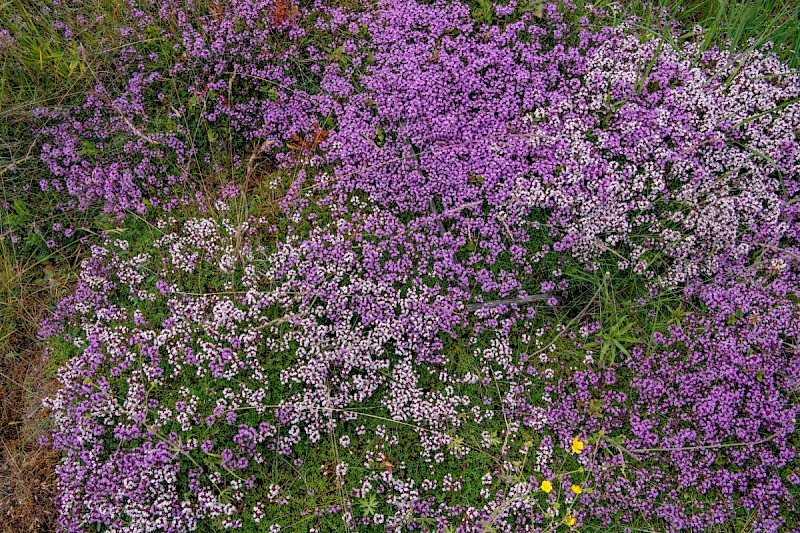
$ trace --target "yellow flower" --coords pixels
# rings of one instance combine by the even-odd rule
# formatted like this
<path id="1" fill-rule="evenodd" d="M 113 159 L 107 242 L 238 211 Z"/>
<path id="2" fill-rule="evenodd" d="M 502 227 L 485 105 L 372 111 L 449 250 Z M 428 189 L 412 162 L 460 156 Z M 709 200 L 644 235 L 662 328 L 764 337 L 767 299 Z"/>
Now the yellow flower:
<path id="1" fill-rule="evenodd" d="M 572 441 L 572 443 L 571 448 L 574 453 L 579 454 L 581 453 L 584 447 L 584 442 L 580 441 L 578 436 L 575 436 Z"/>
<path id="2" fill-rule="evenodd" d="M 541 484 L 541 490 L 545 492 L 546 493 L 550 493 L 552 490 L 552 485 L 550 481 L 544 480 Z"/>
<path id="3" fill-rule="evenodd" d="M 580 486 L 575 484 L 574 483 L 571 487 L 572 492 L 576 495 L 578 495 L 582 493 L 582 490 Z"/>
<path id="4" fill-rule="evenodd" d="M 570 514 L 569 514 L 564 517 L 564 522 L 567 526 L 572 527 L 576 523 L 576 519 Z"/>

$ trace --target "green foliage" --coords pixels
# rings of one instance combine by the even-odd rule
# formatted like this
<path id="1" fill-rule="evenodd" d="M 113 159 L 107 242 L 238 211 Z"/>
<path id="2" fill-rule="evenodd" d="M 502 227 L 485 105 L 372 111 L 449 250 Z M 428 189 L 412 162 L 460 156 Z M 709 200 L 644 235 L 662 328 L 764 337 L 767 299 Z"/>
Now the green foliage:
<path id="1" fill-rule="evenodd" d="M 677 22 L 683 24 L 685 30 L 690 30 L 697 24 L 702 28 L 701 40 L 704 50 L 716 46 L 722 49 L 745 51 L 756 49 L 769 42 L 774 43 L 780 58 L 793 68 L 800 68 L 800 4 L 789 0 L 632 0 L 617 2 L 610 0 L 601 0 L 593 2 L 578 0 L 575 18 L 588 13 L 595 25 L 617 25 L 632 14 L 639 17 L 638 29 L 644 39 L 655 32 L 669 43 L 680 47 L 683 39 L 676 39 L 669 26 Z M 594 6 L 592 10 L 587 9 L 589 5 Z M 690 31 L 684 38 L 691 35 Z"/>

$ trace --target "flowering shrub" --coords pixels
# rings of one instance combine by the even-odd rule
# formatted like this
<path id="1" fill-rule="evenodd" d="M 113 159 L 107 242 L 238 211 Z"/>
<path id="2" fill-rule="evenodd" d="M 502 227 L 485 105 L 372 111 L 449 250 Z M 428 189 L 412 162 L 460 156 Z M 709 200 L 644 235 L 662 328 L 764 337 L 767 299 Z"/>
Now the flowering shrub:
<path id="1" fill-rule="evenodd" d="M 763 531 L 795 526 L 798 359 L 798 190 L 800 90 L 767 49 L 739 55 L 630 35 L 629 28 L 591 30 L 587 21 L 569 22 L 554 4 L 537 11 L 495 4 L 496 24 L 479 24 L 466 4 L 395 0 L 351 9 L 236 0 L 195 19 L 178 3 L 160 3 L 159 17 L 174 24 L 158 36 L 178 54 L 165 72 L 153 55 L 125 48 L 121 70 L 130 80 L 117 100 L 99 84 L 82 110 L 58 110 L 43 157 L 80 207 L 102 199 L 110 210 L 145 209 L 145 190 L 152 184 L 151 207 L 169 197 L 200 155 L 212 162 L 213 135 L 196 145 L 195 127 L 220 122 L 257 148 L 228 162 L 248 174 L 267 149 L 277 164 L 303 164 L 279 203 L 285 217 L 277 228 L 258 218 L 162 219 L 155 242 L 108 240 L 87 258 L 74 296 L 64 300 L 42 332 L 63 364 L 60 390 L 50 401 L 56 426 L 50 442 L 65 454 L 59 470 L 61 526 L 74 532 L 93 524 L 120 531 L 192 530 L 200 527 L 249 528 L 268 520 L 271 532 L 308 520 L 309 530 L 517 531 L 649 522 L 664 530 L 734 527 L 742 512 L 751 513 Z M 627 280 L 630 316 L 623 316 L 607 291 L 610 277 Z M 311 30 L 327 35 L 330 52 L 302 41 Z M 145 38 L 156 24 L 144 14 L 133 35 Z M 157 93 L 169 78 L 180 87 L 174 96 Z M 657 322 L 664 300 L 673 319 Z M 643 329 L 636 313 L 653 321 Z"/>
<path id="2" fill-rule="evenodd" d="M 53 446 L 67 453 L 59 472 L 64 490 L 59 500 L 65 527 L 73 529 L 88 519 L 119 528 L 127 516 L 130 530 L 187 529 L 206 517 L 225 516 L 224 525 L 236 525 L 244 494 L 234 472 L 265 461 L 265 452 L 289 456 L 304 434 L 314 443 L 348 417 L 346 408 L 363 404 L 380 392 L 392 417 L 435 423 L 435 413 L 445 407 L 432 400 L 427 410 L 407 395 L 418 395 L 413 367 L 421 362 L 442 360 L 440 334 L 463 321 L 463 293 L 427 284 L 419 276 L 431 276 L 438 236 L 408 244 L 395 217 L 379 212 L 364 216 L 358 228 L 342 223 L 333 231 L 319 230 L 300 243 L 291 240 L 269 255 L 249 242 L 257 227 L 253 220 L 240 225 L 208 219 L 189 220 L 176 232 L 169 232 L 169 222 L 158 225 L 166 233 L 153 243 L 153 251 L 133 255 L 126 240 L 113 240 L 92 249 L 92 258 L 84 264 L 75 296 L 65 299 L 45 334 L 53 335 L 65 328 L 65 338 L 78 352 L 58 374 L 64 388 L 49 403 L 57 411 Z M 192 479 L 192 498 L 187 498 L 178 483 L 182 473 Z M 196 279 L 215 272 L 207 285 L 196 287 Z M 439 396 L 441 403 L 460 402 L 452 393 Z M 235 491 L 232 503 L 220 500 L 229 489 Z M 97 473 L 104 475 L 102 485 L 89 480 Z M 386 238 L 374 244 L 369 239 L 376 234 Z M 112 437 L 118 444 L 113 451 L 107 448 Z"/>
<path id="3" fill-rule="evenodd" d="M 223 135 L 233 135 L 244 151 L 248 142 L 267 148 L 290 139 L 292 135 L 313 129 L 309 96 L 299 88 L 290 67 L 305 31 L 297 26 L 297 8 L 288 2 L 268 0 L 219 3 L 209 12 L 194 16 L 194 9 L 169 0 L 148 7 L 128 9 L 129 26 L 120 28 L 120 39 L 137 43 L 120 47 L 116 72 L 93 72 L 94 85 L 81 108 L 39 110 L 52 123 L 40 131 L 48 140 L 40 154 L 55 178 L 41 182 L 43 188 L 53 187 L 75 197 L 69 207 L 84 208 L 93 203 L 102 203 L 106 211 L 118 213 L 126 210 L 145 211 L 148 205 L 170 208 L 188 200 L 178 185 L 185 181 L 192 168 L 221 162 L 212 158 Z M 241 154 L 227 164 L 239 167 L 247 158 Z M 123 87 L 116 87 L 120 78 L 124 80 Z"/>
<path id="4" fill-rule="evenodd" d="M 271 253 L 256 244 L 260 220 L 234 224 L 228 220 L 196 219 L 180 224 L 173 219 L 157 225 L 163 234 L 148 252 L 135 253 L 128 241 L 117 239 L 93 248 L 92 258 L 84 263 L 75 295 L 64 300 L 42 334 L 61 339 L 53 347 L 72 356 L 58 373 L 62 388 L 48 403 L 56 413 L 51 445 L 65 454 L 59 469 L 61 526 L 78 532 L 89 521 L 122 530 L 191 530 L 206 519 L 234 529 L 276 513 L 257 497 L 256 482 L 264 482 L 264 466 L 279 457 L 296 458 L 305 443 L 317 443 L 329 433 L 355 430 L 355 436 L 342 435 L 340 445 L 383 467 L 348 479 L 347 501 L 370 502 L 380 495 L 386 515 L 374 511 L 362 524 L 383 524 L 394 531 L 415 522 L 451 520 L 465 511 L 490 519 L 510 504 L 502 496 L 485 510 L 470 503 L 432 507 L 428 500 L 439 491 L 458 491 L 464 480 L 437 476 L 433 466 L 421 481 L 406 475 L 403 462 L 394 469 L 386 450 L 397 444 L 397 436 L 387 435 L 385 426 L 372 424 L 379 437 L 365 433 L 363 421 L 400 422 L 410 429 L 403 438 L 417 440 L 422 459 L 432 466 L 483 452 L 490 461 L 486 468 L 513 477 L 514 467 L 482 449 L 499 446 L 493 386 L 503 395 L 495 400 L 514 409 L 506 440 L 527 455 L 533 441 L 516 442 L 520 428 L 545 429 L 545 410 L 528 403 L 524 392 L 536 384 L 521 371 L 511 350 L 512 319 L 505 319 L 486 346 L 475 336 L 474 364 L 452 370 L 448 338 L 466 326 L 466 291 L 430 282 L 451 277 L 441 269 L 438 233 L 401 224 L 393 215 L 355 202 L 361 208 L 351 224 L 342 220 L 333 228 L 319 226 L 304 238 L 295 235 Z M 534 481 L 525 481 L 512 493 L 515 508 L 539 497 Z M 337 460 L 334 476 L 344 485 L 349 462 Z M 281 507 L 289 497 L 277 489 L 267 502 Z M 335 508 L 352 527 L 358 523 L 348 508 Z M 494 384 L 497 379 L 514 379 L 514 386 Z M 489 498 L 497 489 L 486 486 L 482 498 Z M 380 411 L 360 411 L 371 405 Z"/>
<path id="5" fill-rule="evenodd" d="M 296 460 L 305 442 L 320 445 L 325 434 L 339 434 L 350 459 L 337 461 L 335 477 L 348 490 L 350 506 L 383 507 L 362 522 L 346 507 L 332 509 L 352 525 L 383 522 L 392 531 L 416 523 L 458 524 L 463 512 L 474 519 L 475 529 L 462 522 L 460 531 L 483 531 L 487 524 L 605 520 L 630 520 L 639 514 L 675 528 L 701 528 L 731 520 L 739 504 L 772 520 L 774 528 L 791 498 L 779 470 L 797 461 L 793 439 L 798 407 L 792 399 L 799 382 L 797 352 L 786 348 L 797 343 L 796 275 L 773 257 L 738 277 L 695 289 L 708 310 L 654 336 L 649 353 L 637 347 L 627 363 L 606 369 L 566 367 L 541 327 L 531 334 L 531 315 L 482 311 L 481 327 L 494 329 L 471 335 L 464 356 L 441 333 L 464 334 L 467 292 L 423 281 L 435 279 L 438 234 L 401 224 L 389 213 L 356 202 L 358 223 L 341 221 L 333 228 L 319 226 L 305 237 L 295 236 L 269 254 L 258 242 L 261 222 L 202 219 L 160 222 L 161 235 L 148 252 L 136 253 L 126 240 L 109 240 L 85 262 L 75 295 L 63 301 L 44 334 L 64 338 L 53 347 L 73 355 L 59 373 L 62 389 L 48 402 L 56 414 L 52 445 L 66 454 L 58 470 L 62 491 L 58 501 L 63 527 L 78 531 L 86 520 L 125 530 L 190 530 L 206 519 L 225 527 L 240 527 L 276 512 L 258 497 L 258 483 L 282 485 L 262 468 L 280 456 Z M 405 424 L 404 440 L 415 441 L 430 470 L 415 474 L 389 460 L 396 437 L 363 432 L 370 419 Z M 469 482 L 437 474 L 437 468 L 467 459 L 482 465 L 480 500 L 452 503 L 440 496 Z M 363 461 L 384 467 L 347 477 L 347 467 Z M 569 474 L 556 464 L 564 453 L 578 462 Z M 702 493 L 704 503 L 680 499 L 677 490 Z M 267 503 L 282 506 L 291 495 L 278 489 Z M 557 502 L 568 505 L 568 514 L 558 514 Z M 467 368 L 457 362 L 470 354 Z M 592 338 L 590 326 L 580 335 Z"/>
<path id="6" fill-rule="evenodd" d="M 137 27 L 123 32 L 144 40 L 153 31 L 178 54 L 124 48 L 121 67 L 131 77 L 121 95 L 114 99 L 100 79 L 84 107 L 43 132 L 54 141 L 44 147 L 43 157 L 58 179 L 42 186 L 64 187 L 83 206 L 101 199 L 109 210 L 144 209 L 148 204 L 177 204 L 174 185 L 184 180 L 198 152 L 197 127 L 204 126 L 213 145 L 218 122 L 259 148 L 324 145 L 340 179 L 336 188 L 367 191 L 380 204 L 444 218 L 463 247 L 468 240 L 481 245 L 469 253 L 468 263 L 493 263 L 498 255 L 509 254 L 515 267 L 502 270 L 503 281 L 483 282 L 506 295 L 521 289 L 539 250 L 522 251 L 531 238 L 531 225 L 544 224 L 554 238 L 553 250 L 570 253 L 586 264 L 610 247 L 624 252 L 619 264 L 670 286 L 715 270 L 720 253 L 748 254 L 741 237 L 775 222 L 780 204 L 795 193 L 798 158 L 796 129 L 800 90 L 789 78 L 772 75 L 784 69 L 775 58 L 757 50 L 745 56 L 715 51 L 702 52 L 692 43 L 679 52 L 655 37 L 644 42 L 620 29 L 574 31 L 550 5 L 544 25 L 530 13 L 502 26 L 477 27 L 465 5 L 424 5 L 409 1 L 387 3 L 382 9 L 349 14 L 335 10 L 300 11 L 283 2 L 234 2 L 194 21 L 168 1 L 159 7 L 159 18 L 172 21 L 177 31 L 158 30 L 153 17 L 143 13 Z M 312 76 L 320 75 L 320 94 L 310 95 L 299 87 L 289 59 L 302 53 L 310 56 Z M 300 24 L 343 36 L 333 57 L 301 42 L 308 31 Z M 336 128 L 329 137 L 316 121 L 335 116 Z M 271 42 L 284 36 L 288 45 L 278 50 Z M 173 96 L 160 87 L 171 83 L 180 89 Z M 159 101 L 157 109 L 147 109 L 150 99 Z M 311 141 L 297 136 L 310 131 Z"/>
<path id="7" fill-rule="evenodd" d="M 592 436 L 592 450 L 581 462 L 592 477 L 591 485 L 603 487 L 603 491 L 585 496 L 586 512 L 607 524 L 615 520 L 629 521 L 637 512 L 650 519 L 660 518 L 673 529 L 699 529 L 730 523 L 740 507 L 759 516 L 761 530 L 780 530 L 785 516 L 794 510 L 796 500 L 780 473 L 788 465 L 798 465 L 796 427 L 799 410 L 796 393 L 800 384 L 797 349 L 798 325 L 797 287 L 795 274 L 769 279 L 751 273 L 743 279 L 730 279 L 701 289 L 696 296 L 705 306 L 665 332 L 655 334 L 648 348 L 634 348 L 627 364 L 604 372 L 589 367 L 555 386 L 550 394 L 559 398 L 549 416 L 565 423 L 561 438 L 569 438 L 569 428 L 580 427 L 583 434 Z"/>
<path id="8" fill-rule="evenodd" d="M 660 274 L 660 284 L 674 285 L 716 270 L 720 254 L 746 255 L 751 249 L 741 241 L 748 235 L 775 226 L 782 203 L 796 194 L 798 169 L 797 131 L 800 87 L 790 79 L 772 75 L 785 69 L 775 58 L 758 51 L 745 56 L 714 51 L 702 52 L 694 43 L 679 52 L 656 37 L 645 42 L 621 29 L 576 32 L 577 43 L 569 45 L 570 29 L 551 5 L 545 26 L 532 17 L 501 27 L 475 28 L 465 6 L 419 5 L 413 2 L 392 2 L 388 8 L 368 16 L 373 64 L 358 81 L 367 90 L 350 98 L 338 113 L 338 129 L 331 137 L 330 157 L 339 161 L 342 188 L 366 190 L 376 202 L 419 213 L 430 212 L 430 205 L 439 205 L 453 233 L 479 242 L 469 263 L 509 254 L 515 267 L 508 272 L 518 283 L 506 282 L 507 290 L 516 290 L 529 273 L 520 248 L 531 239 L 531 224 L 544 223 L 555 238 L 554 251 L 570 253 L 586 264 L 611 247 L 623 253 L 619 266 L 650 277 Z"/>

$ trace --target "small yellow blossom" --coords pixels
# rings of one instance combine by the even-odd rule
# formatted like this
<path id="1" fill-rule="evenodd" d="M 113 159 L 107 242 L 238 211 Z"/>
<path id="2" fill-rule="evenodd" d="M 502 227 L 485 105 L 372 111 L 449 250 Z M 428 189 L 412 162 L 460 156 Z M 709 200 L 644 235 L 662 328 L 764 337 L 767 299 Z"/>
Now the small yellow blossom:
<path id="1" fill-rule="evenodd" d="M 569 514 L 564 517 L 564 522 L 567 526 L 572 527 L 576 523 L 576 519 L 570 514 Z"/>
<path id="2" fill-rule="evenodd" d="M 546 493 L 550 493 L 552 490 L 552 485 L 550 481 L 544 480 L 541 484 L 541 490 L 545 492 Z"/>
<path id="3" fill-rule="evenodd" d="M 576 484 L 573 484 L 571 487 L 572 492 L 576 495 L 578 495 L 582 493 L 582 490 L 580 486 Z"/>
<path id="4" fill-rule="evenodd" d="M 572 441 L 572 443 L 571 448 L 574 453 L 579 454 L 581 453 L 584 447 L 584 442 L 580 441 L 578 436 L 575 436 Z"/>

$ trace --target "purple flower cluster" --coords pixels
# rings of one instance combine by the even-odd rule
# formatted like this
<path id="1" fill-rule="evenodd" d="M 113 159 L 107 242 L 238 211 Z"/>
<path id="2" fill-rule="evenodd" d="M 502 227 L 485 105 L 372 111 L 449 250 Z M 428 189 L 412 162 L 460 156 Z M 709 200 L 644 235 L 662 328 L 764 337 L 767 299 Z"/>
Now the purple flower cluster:
<path id="1" fill-rule="evenodd" d="M 767 265 L 777 263 L 773 257 L 768 264 L 696 287 L 693 296 L 703 306 L 663 334 L 657 332 L 647 348 L 634 348 L 629 361 L 621 367 L 604 371 L 588 368 L 552 388 L 551 394 L 558 398 L 548 416 L 566 423 L 560 438 L 570 439 L 570 428 L 580 427 L 582 433 L 595 436 L 593 447 L 584 464 L 594 485 L 603 489 L 584 498 L 585 512 L 607 524 L 640 514 L 650 520 L 660 519 L 671 529 L 698 529 L 730 523 L 740 507 L 760 517 L 759 530 L 772 531 L 782 528 L 786 516 L 795 510 L 796 500 L 782 474 L 798 464 L 796 430 L 800 409 L 796 394 L 800 384 L 800 355 L 796 347 L 800 332 L 796 299 L 800 293 L 796 273 L 776 272 Z"/>
<path id="2" fill-rule="evenodd" d="M 211 165 L 219 140 L 229 129 L 244 151 L 249 143 L 278 146 L 295 134 L 312 129 L 310 97 L 298 87 L 290 65 L 298 53 L 297 43 L 305 33 L 295 22 L 298 18 L 278 11 L 274 0 L 247 0 L 213 4 L 219 8 L 198 16 L 199 7 L 166 0 L 147 10 L 129 7 L 126 16 L 130 26 L 120 27 L 120 38 L 136 44 L 113 48 L 117 69 L 106 72 L 93 72 L 94 84 L 83 105 L 75 109 L 43 109 L 38 112 L 49 120 L 40 132 L 47 140 L 40 155 L 54 176 L 39 185 L 64 191 L 75 199 L 65 207 L 82 209 L 99 202 L 107 212 L 145 211 L 149 205 L 168 209 L 191 200 L 182 184 L 195 169 Z M 279 2 L 290 15 L 297 11 L 289 1 Z M 247 156 L 227 163 L 239 167 Z"/>
<path id="3" fill-rule="evenodd" d="M 290 237 L 271 255 L 249 241 L 266 222 L 253 220 L 240 224 L 193 218 L 169 232 L 170 221 L 158 224 L 164 235 L 153 243 L 153 251 L 129 256 L 129 242 L 117 239 L 95 247 L 83 267 L 75 295 L 60 302 L 55 319 L 45 326 L 43 335 L 62 337 L 78 351 L 58 373 L 63 388 L 48 403 L 56 414 L 52 445 L 66 454 L 58 473 L 63 490 L 58 499 L 63 527 L 77 532 L 86 520 L 119 528 L 126 516 L 128 530 L 185 530 L 203 518 L 225 516 L 234 524 L 238 505 L 223 504 L 219 487 L 236 482 L 223 474 L 263 463 L 268 453 L 288 456 L 305 435 L 314 443 L 348 417 L 347 408 L 378 398 L 397 420 L 447 418 L 441 404 L 460 400 L 441 395 L 426 405 L 410 404 L 405 395 L 415 393 L 414 366 L 443 362 L 440 334 L 464 323 L 465 291 L 424 281 L 447 276 L 438 264 L 439 235 L 407 227 L 386 211 L 367 212 L 362 204 L 352 222 L 315 230 L 304 239 Z M 190 468 L 191 496 L 187 498 L 175 475 L 187 459 L 192 466 L 211 459 L 212 468 Z M 205 287 L 206 295 L 190 291 L 202 272 L 218 272 L 219 286 Z M 198 426 L 208 431 L 221 425 L 239 429 L 230 442 L 216 429 L 204 440 L 197 437 Z M 270 369 L 281 364 L 278 379 L 270 380 Z M 90 481 L 95 474 L 104 476 L 102 485 Z M 130 481 L 146 477 L 147 484 Z"/>
<path id="4" fill-rule="evenodd" d="M 230 529 L 274 519 L 293 497 L 261 465 L 279 459 L 302 469 L 301 448 L 332 443 L 338 454 L 319 474 L 336 483 L 339 503 L 312 511 L 338 515 L 344 527 L 376 526 L 388 530 L 523 531 L 646 520 L 672 530 L 730 526 L 744 508 L 766 532 L 782 528 L 795 506 L 797 389 L 800 385 L 798 285 L 800 88 L 767 49 L 744 54 L 703 50 L 691 42 L 677 51 L 658 38 L 643 40 L 624 27 L 597 31 L 551 4 L 538 16 L 497 5 L 498 25 L 477 25 L 465 4 L 394 0 L 350 10 L 319 5 L 303 11 L 288 2 L 235 0 L 197 18 L 179 3 L 163 1 L 157 14 L 173 28 L 157 35 L 177 53 L 167 72 L 143 48 L 125 48 L 119 74 L 128 77 L 120 97 L 106 92 L 112 74 L 98 75 L 97 85 L 81 110 L 55 110 L 43 156 L 62 186 L 83 206 L 102 200 L 110 211 L 175 205 L 177 186 L 212 149 L 195 144 L 195 126 L 223 123 L 245 141 L 274 148 L 276 162 L 305 165 L 279 203 L 286 214 L 281 230 L 260 219 L 234 220 L 236 187 L 224 190 L 217 217 L 161 221 L 154 244 L 108 240 L 86 259 L 75 294 L 64 300 L 42 333 L 62 359 L 61 390 L 50 400 L 56 426 L 50 443 L 65 454 L 59 469 L 61 526 L 75 533 L 94 523 L 119 531 L 191 531 L 204 521 Z M 615 273 L 644 281 L 651 296 L 680 287 L 686 316 L 631 347 L 629 358 L 601 367 L 590 347 L 606 325 L 593 315 L 559 322 L 546 307 L 516 305 L 540 290 L 551 307 L 602 264 L 616 264 Z M 403 435 L 420 454 L 414 467 L 389 455 Z M 133 9 L 142 22 L 128 36 L 146 39 L 156 19 Z M 302 39 L 311 31 L 328 36 L 331 50 L 320 50 Z M 300 90 L 299 79 L 318 80 L 316 92 Z M 467 459 L 480 471 L 459 470 Z M 163 109 L 149 109 L 154 96 Z"/>
<path id="5" fill-rule="evenodd" d="M 621 29 L 571 31 L 551 5 L 544 25 L 526 19 L 500 27 L 475 28 L 464 5 L 421 5 L 414 2 L 390 2 L 384 10 L 364 16 L 372 38 L 367 52 L 374 62 L 357 80 L 360 90 L 335 109 L 339 128 L 330 138 L 329 158 L 336 163 L 342 189 L 368 191 L 375 202 L 420 214 L 437 212 L 459 239 L 478 243 L 467 264 L 492 263 L 499 255 L 508 254 L 516 268 L 503 272 L 509 279 L 494 284 L 503 292 L 519 290 L 531 259 L 523 251 L 538 223 L 545 223 L 556 251 L 569 253 L 587 264 L 610 248 L 622 252 L 618 265 L 671 286 L 716 270 L 720 253 L 747 254 L 751 249 L 741 242 L 745 235 L 776 222 L 782 202 L 796 193 L 798 168 L 797 131 L 800 87 L 790 79 L 772 75 L 785 69 L 777 60 L 761 51 L 742 56 L 717 51 L 701 52 L 699 44 L 689 44 L 679 52 L 657 38 L 645 42 Z"/>

